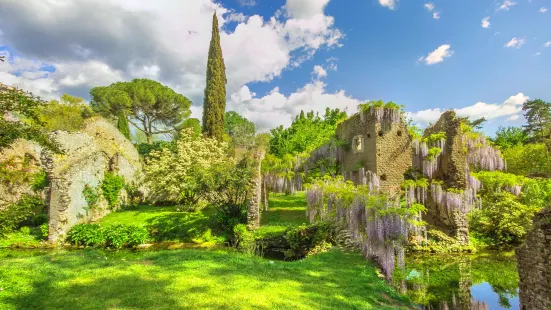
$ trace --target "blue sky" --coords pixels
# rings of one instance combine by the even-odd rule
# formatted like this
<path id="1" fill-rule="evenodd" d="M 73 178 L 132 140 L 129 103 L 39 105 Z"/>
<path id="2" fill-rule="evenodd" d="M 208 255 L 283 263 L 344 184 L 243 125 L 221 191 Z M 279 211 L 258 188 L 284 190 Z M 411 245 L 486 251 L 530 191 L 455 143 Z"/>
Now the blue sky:
<path id="1" fill-rule="evenodd" d="M 116 0 L 58 2 L 30 0 L 50 13 L 32 19 L 40 9 L 8 2 L 0 13 L 0 51 L 11 57 L 10 62 L 0 65 L 0 82 L 26 87 L 45 96 L 55 97 L 64 92 L 86 97 L 90 88 L 136 77 L 147 77 L 161 81 L 187 96 L 194 102 L 193 116 L 200 118 L 206 54 L 210 37 L 210 15 L 216 9 L 222 29 L 222 42 L 228 77 L 228 109 L 236 110 L 251 119 L 263 131 L 280 124 L 288 125 L 292 117 L 302 109 L 323 111 L 326 106 L 345 108 L 352 112 L 359 102 L 370 99 L 390 101 L 405 105 L 414 120 L 422 125 L 434 120 L 445 109 L 456 108 L 459 114 L 491 118 L 484 130 L 492 135 L 499 126 L 519 125 L 524 122 L 519 110 L 526 98 L 551 100 L 551 16 L 549 0 L 465 0 L 460 1 L 374 0 L 272 0 L 268 1 L 252 0 L 188 0 L 176 2 L 159 2 Z"/>

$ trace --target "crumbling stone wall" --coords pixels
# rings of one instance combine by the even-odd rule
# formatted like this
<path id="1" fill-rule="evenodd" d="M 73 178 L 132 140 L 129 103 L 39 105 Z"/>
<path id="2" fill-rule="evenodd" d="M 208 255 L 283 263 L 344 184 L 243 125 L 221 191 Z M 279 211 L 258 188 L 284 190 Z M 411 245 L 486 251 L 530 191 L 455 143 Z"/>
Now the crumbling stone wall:
<path id="1" fill-rule="evenodd" d="M 40 161 L 42 149 L 37 143 L 21 139 L 18 139 L 8 147 L 0 151 L 0 164 L 6 169 L 12 169 L 16 171 L 24 172 L 29 176 L 41 171 L 42 167 Z M 31 184 L 28 180 L 8 180 L 11 182 L 0 182 L 0 211 L 8 205 L 15 203 L 21 199 L 23 195 L 32 195 L 36 194 L 33 190 Z M 40 193 L 45 199 L 44 193 Z"/>
<path id="2" fill-rule="evenodd" d="M 338 139 L 346 141 L 347 145 L 342 156 L 338 163 L 341 173 L 356 184 L 360 184 L 360 178 L 358 172 L 362 167 L 366 171 L 370 171 L 376 174 L 380 179 L 380 190 L 391 195 L 399 193 L 401 184 L 404 180 L 404 172 L 412 165 L 412 150 L 411 141 L 406 124 L 402 121 L 392 121 L 388 119 L 377 120 L 376 115 L 369 111 L 362 111 L 343 122 L 337 128 L 337 135 Z"/>
<path id="3" fill-rule="evenodd" d="M 110 171 L 123 177 L 126 182 L 134 182 L 141 165 L 138 152 L 132 144 L 111 124 L 107 120 L 100 118 L 93 118 L 86 121 L 82 131 L 74 133 L 59 131 L 52 133 L 51 138 L 57 142 L 64 153 L 60 154 L 53 154 L 49 152 L 43 152 L 42 163 L 46 170 L 50 181 L 49 208 L 49 242 L 55 242 L 63 239 L 70 228 L 76 224 L 100 218 L 110 211 L 105 200 L 101 199 L 97 206 L 90 210 L 84 196 L 83 191 L 85 187 L 98 188 L 103 181 L 105 172 Z"/>
<path id="4" fill-rule="evenodd" d="M 441 132 L 446 132 L 446 149 L 440 157 L 440 166 L 436 173 L 434 178 L 444 181 L 447 188 L 466 188 L 467 184 L 467 174 L 466 170 L 467 164 L 467 156 L 461 130 L 461 121 L 456 116 L 455 111 L 447 111 L 442 114 L 440 118 L 435 124 L 424 131 L 424 137 Z"/>
<path id="5" fill-rule="evenodd" d="M 529 232 L 523 245 L 516 249 L 517 265 L 519 276 L 519 296 L 522 310 L 547 310 L 551 309 L 551 208 L 547 208 L 536 215 L 533 221 L 533 229 Z"/>

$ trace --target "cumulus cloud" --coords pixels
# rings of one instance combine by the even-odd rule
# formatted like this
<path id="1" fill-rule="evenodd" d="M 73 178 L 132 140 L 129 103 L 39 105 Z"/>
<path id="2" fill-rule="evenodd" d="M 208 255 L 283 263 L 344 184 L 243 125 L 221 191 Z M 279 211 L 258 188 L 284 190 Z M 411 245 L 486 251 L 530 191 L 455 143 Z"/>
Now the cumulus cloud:
<path id="1" fill-rule="evenodd" d="M 517 3 L 510 0 L 505 0 L 498 8 L 497 10 L 510 10 L 510 6 L 511 7 L 517 4 Z"/>
<path id="2" fill-rule="evenodd" d="M 545 13 L 549 10 L 547 8 L 543 7 L 542 7 L 537 11 L 540 13 Z"/>
<path id="3" fill-rule="evenodd" d="M 238 3 L 242 6 L 255 6 L 257 4 L 255 0 L 238 0 Z"/>
<path id="4" fill-rule="evenodd" d="M 550 47 L 551 45 L 551 41 L 549 41 L 543 44 L 545 45 L 542 46 L 546 47 Z"/>
<path id="5" fill-rule="evenodd" d="M 464 107 L 465 108 L 454 109 L 458 116 L 464 117 L 468 117 L 472 119 L 478 119 L 483 117 L 489 120 L 505 117 L 508 117 L 508 120 L 517 120 L 522 111 L 522 104 L 530 98 L 522 93 L 519 93 L 510 97 L 501 104 L 490 104 L 483 102 L 478 102 L 470 106 Z M 424 125 L 427 125 L 432 122 L 432 123 L 438 120 L 440 116 L 445 110 L 438 108 L 434 109 L 429 109 L 416 112 L 408 113 L 408 116 L 416 123 Z"/>
<path id="6" fill-rule="evenodd" d="M 234 96 L 232 94 L 232 101 L 228 103 L 228 109 L 236 111 L 250 120 L 255 124 L 258 130 L 263 131 L 276 127 L 280 125 L 287 126 L 291 124 L 292 120 L 301 110 L 308 111 L 313 110 L 321 114 L 324 113 L 326 108 L 338 108 L 342 110 L 346 110 L 350 113 L 356 113 L 358 104 L 362 102 L 349 96 L 343 90 L 332 93 L 326 91 L 326 84 L 320 81 L 314 81 L 299 89 L 288 96 L 283 95 L 277 87 L 266 95 L 260 98 L 256 98 L 252 95 L 250 100 L 233 100 Z M 269 114 L 269 118 L 265 116 Z"/>
<path id="7" fill-rule="evenodd" d="M 437 19 L 436 20 L 440 19 L 440 12 L 433 12 L 433 19 Z"/>
<path id="8" fill-rule="evenodd" d="M 541 54 L 541 52 L 537 52 L 532 55 L 533 56 L 540 56 Z"/>
<path id="9" fill-rule="evenodd" d="M 315 65 L 312 74 L 313 74 L 319 79 L 327 76 L 327 72 L 323 67 L 319 65 Z"/>
<path id="10" fill-rule="evenodd" d="M 208 47 L 210 39 L 212 14 L 216 11 L 221 31 L 221 41 L 226 67 L 228 95 L 240 90 L 249 82 L 267 82 L 281 75 L 284 70 L 291 70 L 312 57 L 320 49 L 341 45 L 342 34 L 334 25 L 334 18 L 324 14 L 324 8 L 329 0 L 318 1 L 314 0 L 300 2 L 309 4 L 301 7 L 296 0 L 288 0 L 285 8 L 294 10 L 292 14 L 276 14 L 268 19 L 258 15 L 247 16 L 223 6 L 214 0 L 170 1 L 157 2 L 145 0 L 128 1 L 114 0 L 64 0 L 29 0 L 24 3 L 17 1 L 4 2 L 0 11 L 0 28 L 3 32 L 2 42 L 17 52 L 17 63 L 33 60 L 52 67 L 54 72 L 42 72 L 36 69 L 22 70 L 28 72 L 21 76 L 13 67 L 0 72 L 0 82 L 21 87 L 54 97 L 66 92 L 79 96 L 87 97 L 90 88 L 119 81 L 145 77 L 155 79 L 169 86 L 188 97 L 199 107 L 202 103 Z M 251 5 L 255 1 L 240 1 Z M 227 28 L 229 22 L 237 24 Z M 10 60 L 10 67 L 16 65 Z"/>
<path id="11" fill-rule="evenodd" d="M 289 14 L 294 17 L 300 19 L 305 18 L 309 18 L 319 14 L 323 14 L 324 9 L 330 0 L 287 0 L 285 6 Z"/>
<path id="12" fill-rule="evenodd" d="M 378 0 L 380 5 L 381 5 L 390 9 L 393 10 L 396 8 L 396 3 L 397 5 L 398 0 Z"/>
<path id="13" fill-rule="evenodd" d="M 504 47 L 511 48 L 520 48 L 525 44 L 525 40 L 524 38 L 520 38 L 514 37 L 504 45 Z"/>
<path id="14" fill-rule="evenodd" d="M 490 18 L 489 16 L 484 18 L 483 17 L 481 24 L 482 27 L 485 28 L 489 28 L 491 24 L 490 22 Z"/>
<path id="15" fill-rule="evenodd" d="M 432 3 L 427 3 L 423 6 L 430 12 L 432 12 L 435 8 L 434 4 Z"/>
<path id="16" fill-rule="evenodd" d="M 453 55 L 453 51 L 451 49 L 451 45 L 447 44 L 445 44 L 440 46 L 425 57 L 422 57 L 417 60 L 422 61 L 426 64 L 431 65 L 436 64 L 444 61 L 444 59 L 452 56 Z"/>

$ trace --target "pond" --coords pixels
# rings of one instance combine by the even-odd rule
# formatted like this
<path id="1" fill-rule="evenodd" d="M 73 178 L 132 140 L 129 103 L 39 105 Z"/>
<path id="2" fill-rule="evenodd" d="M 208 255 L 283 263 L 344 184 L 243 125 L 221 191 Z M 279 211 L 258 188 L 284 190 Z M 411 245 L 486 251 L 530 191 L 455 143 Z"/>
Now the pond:
<path id="1" fill-rule="evenodd" d="M 518 276 L 515 255 L 511 252 L 503 253 L 487 252 L 470 255 L 414 254 L 407 255 L 405 275 L 396 277 L 406 280 L 397 280 L 396 285 L 401 292 L 406 294 L 422 309 L 433 309 L 437 310 L 444 309 L 456 310 L 473 309 L 520 309 L 518 294 Z"/>

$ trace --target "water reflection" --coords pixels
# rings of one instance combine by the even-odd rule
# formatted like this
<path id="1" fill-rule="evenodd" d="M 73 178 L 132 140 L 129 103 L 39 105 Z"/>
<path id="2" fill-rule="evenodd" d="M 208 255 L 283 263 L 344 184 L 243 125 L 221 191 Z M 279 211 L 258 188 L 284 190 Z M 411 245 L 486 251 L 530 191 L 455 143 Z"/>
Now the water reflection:
<path id="1" fill-rule="evenodd" d="M 395 277 L 397 289 L 408 295 L 415 303 L 419 305 L 419 309 L 434 310 L 505 309 L 519 309 L 518 288 L 518 277 L 515 258 L 512 253 L 503 254 L 487 252 L 475 255 L 408 255 L 406 260 L 407 266 L 405 272 Z"/>

